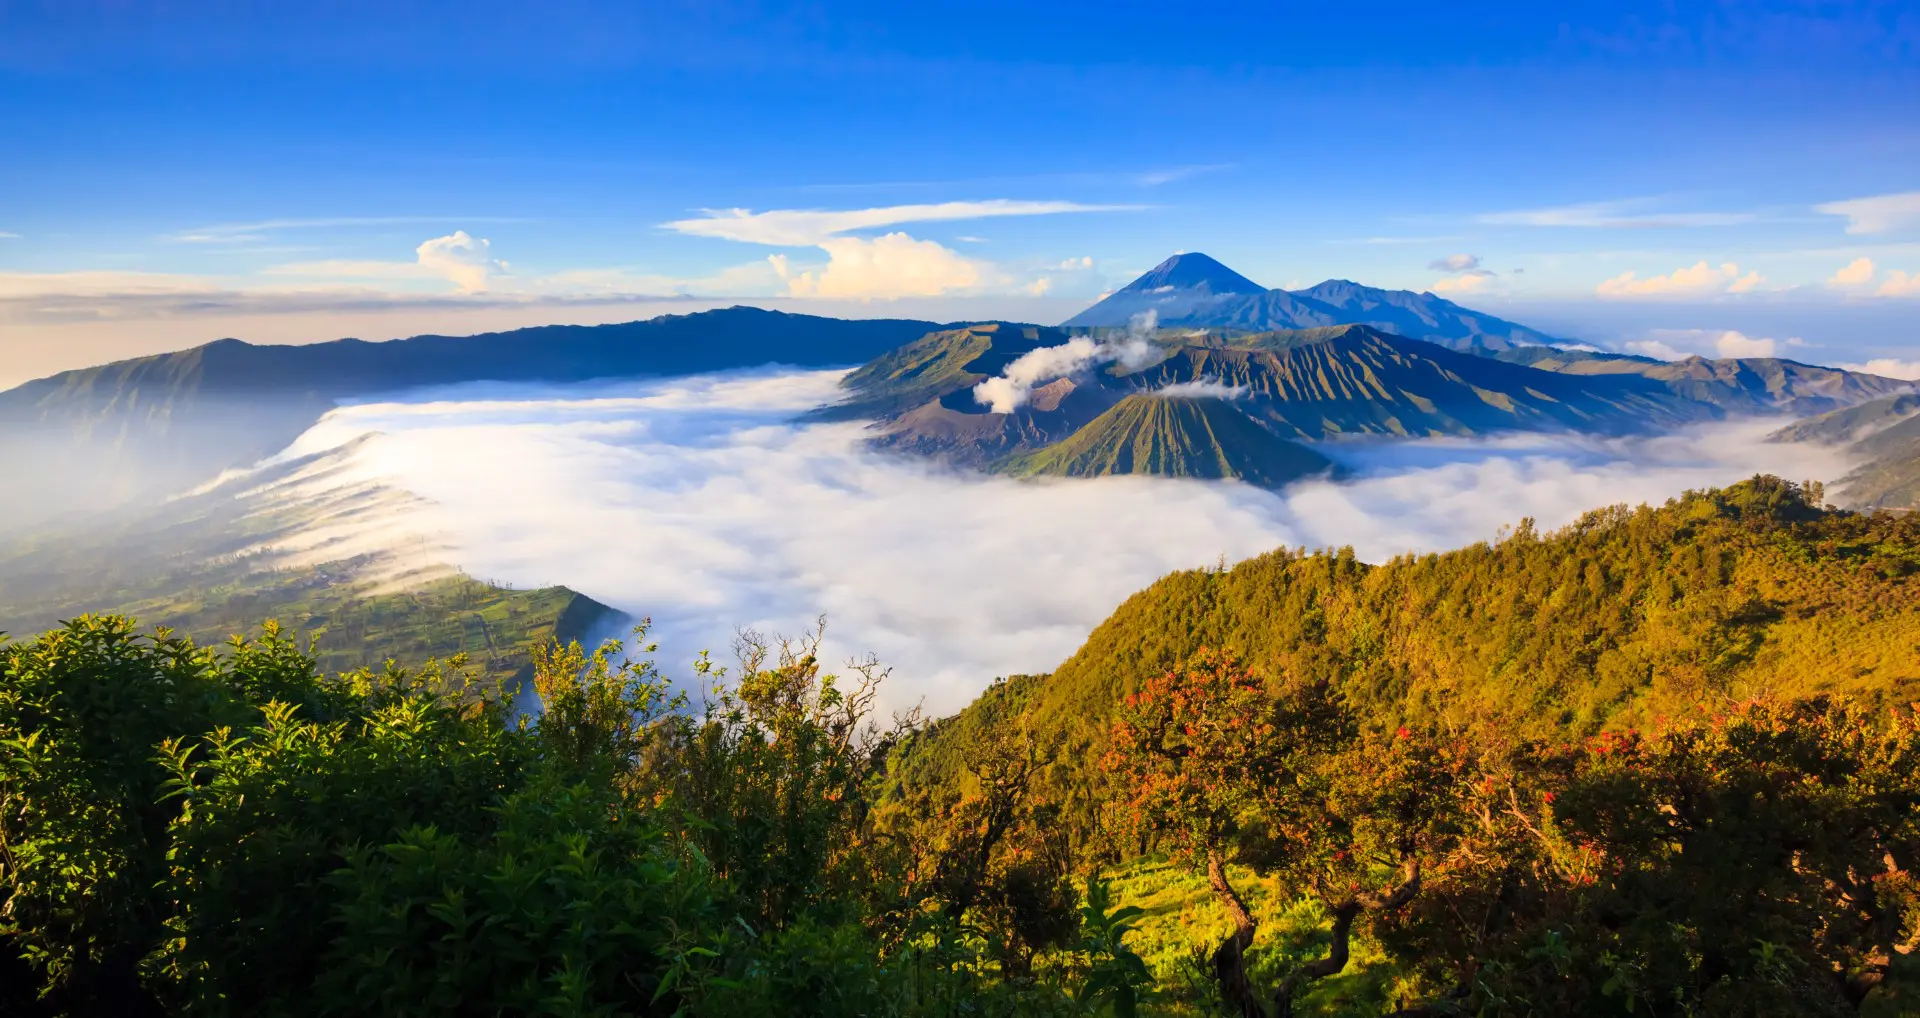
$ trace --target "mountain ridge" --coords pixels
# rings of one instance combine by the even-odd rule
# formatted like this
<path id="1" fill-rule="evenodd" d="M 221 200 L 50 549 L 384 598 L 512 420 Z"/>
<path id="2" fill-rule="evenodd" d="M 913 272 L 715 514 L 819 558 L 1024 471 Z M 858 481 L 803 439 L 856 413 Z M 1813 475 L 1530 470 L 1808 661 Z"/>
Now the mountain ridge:
<path id="1" fill-rule="evenodd" d="M 1536 330 L 1467 308 L 1431 293 L 1379 289 L 1343 279 L 1330 279 L 1301 290 L 1244 288 L 1258 285 L 1211 258 L 1197 252 L 1176 255 L 1062 323 L 1063 328 L 1123 327 L 1151 311 L 1159 326 L 1227 328 L 1253 332 L 1363 324 L 1412 338 L 1454 346 L 1469 345 L 1477 338 L 1481 345 L 1495 350 L 1562 342 Z M 1177 287 L 1161 280 L 1198 279 L 1194 284 Z M 1199 271 L 1209 266 L 1218 266 L 1218 273 Z"/>
<path id="2" fill-rule="evenodd" d="M 778 363 L 814 368 L 860 363 L 942 326 L 910 319 L 838 320 L 741 306 L 609 325 L 536 327 L 462 337 L 427 335 L 376 343 L 351 338 L 307 345 L 255 345 L 228 338 L 184 350 L 63 372 L 0 392 L 0 469 L 47 479 L 37 510 L 44 519 L 80 507 L 109 506 L 186 487 L 279 451 L 341 400 L 423 386 L 477 381 L 570 382 L 595 378 L 693 373 Z"/>

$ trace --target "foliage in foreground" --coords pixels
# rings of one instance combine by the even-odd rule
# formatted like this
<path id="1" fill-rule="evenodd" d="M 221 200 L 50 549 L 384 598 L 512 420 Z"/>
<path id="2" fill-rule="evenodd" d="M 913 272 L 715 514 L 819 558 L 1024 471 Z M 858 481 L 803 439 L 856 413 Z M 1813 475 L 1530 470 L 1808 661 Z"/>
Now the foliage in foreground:
<path id="1" fill-rule="evenodd" d="M 466 685 L 456 668 L 321 678 L 302 649 L 275 629 L 216 653 L 164 632 L 143 637 L 127 619 L 85 617 L 28 643 L 0 645 L 0 941 L 7 949 L 0 1006 L 25 1014 L 849 1014 L 1075 1013 L 1077 973 L 1112 949 L 1066 950 L 1045 977 L 992 978 L 991 933 L 963 909 L 942 909 L 936 883 L 915 883 L 902 848 L 876 837 L 870 793 L 892 738 L 867 718 L 879 672 L 867 668 L 849 685 L 821 672 L 811 643 L 749 646 L 737 678 L 703 666 L 701 703 L 674 693 L 648 663 L 556 646 L 539 658 L 536 679 L 547 710 L 533 721 Z M 1078 936 L 1077 922 L 1054 923 L 1060 945 Z M 1051 896 L 1070 917 L 1073 894 Z"/>

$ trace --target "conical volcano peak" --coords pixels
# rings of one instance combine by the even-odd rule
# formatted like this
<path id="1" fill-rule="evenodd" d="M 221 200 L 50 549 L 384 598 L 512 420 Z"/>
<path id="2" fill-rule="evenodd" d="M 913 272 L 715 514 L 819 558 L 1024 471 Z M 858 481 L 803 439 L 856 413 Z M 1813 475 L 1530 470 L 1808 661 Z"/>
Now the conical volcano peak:
<path id="1" fill-rule="evenodd" d="M 1141 293 L 1171 290 L 1198 291 L 1215 295 L 1226 294 L 1256 294 L 1266 292 L 1264 288 L 1203 253 L 1189 252 L 1172 256 L 1119 291 Z"/>

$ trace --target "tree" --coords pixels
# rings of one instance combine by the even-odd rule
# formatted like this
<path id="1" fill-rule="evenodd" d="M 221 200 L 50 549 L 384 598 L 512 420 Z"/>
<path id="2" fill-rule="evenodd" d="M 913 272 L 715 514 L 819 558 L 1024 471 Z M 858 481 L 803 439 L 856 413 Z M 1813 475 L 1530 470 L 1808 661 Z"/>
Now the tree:
<path id="1" fill-rule="evenodd" d="M 1103 765 L 1115 779 L 1118 830 L 1141 844 L 1157 839 L 1178 857 L 1203 866 L 1213 895 L 1229 916 L 1235 929 L 1213 954 L 1212 963 L 1225 999 L 1248 1018 L 1264 1018 L 1265 1011 L 1248 982 L 1245 956 L 1256 935 L 1256 921 L 1228 875 L 1227 864 L 1255 844 L 1267 860 L 1286 850 L 1275 839 L 1303 824 L 1324 797 L 1317 757 L 1351 738 L 1351 722 L 1325 684 L 1283 683 L 1276 692 L 1229 654 L 1202 649 L 1181 669 L 1165 672 L 1126 697 L 1114 723 Z"/>

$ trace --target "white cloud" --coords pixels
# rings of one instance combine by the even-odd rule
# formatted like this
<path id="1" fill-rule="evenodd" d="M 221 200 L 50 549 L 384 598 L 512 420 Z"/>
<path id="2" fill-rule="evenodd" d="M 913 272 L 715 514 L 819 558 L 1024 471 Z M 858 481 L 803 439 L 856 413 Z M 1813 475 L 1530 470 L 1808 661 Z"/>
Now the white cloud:
<path id="1" fill-rule="evenodd" d="M 508 270 L 507 263 L 489 257 L 490 241 L 471 237 L 463 230 L 456 230 L 452 235 L 426 240 L 416 248 L 417 263 L 428 271 L 441 275 L 453 282 L 464 292 L 479 292 L 486 289 L 490 275 Z"/>
<path id="2" fill-rule="evenodd" d="M 1754 221 L 1756 217 L 1750 213 L 1669 213 L 1634 211 L 1652 204 L 1647 198 L 1621 201 L 1583 203 L 1552 207 L 1481 214 L 1476 220 L 1489 225 L 1576 228 L 1678 228 L 1737 225 Z"/>
<path id="3" fill-rule="evenodd" d="M 337 259 L 280 264 L 261 269 L 263 275 L 292 277 L 377 280 L 443 279 L 453 283 L 462 293 L 480 293 L 486 291 L 493 276 L 508 269 L 508 263 L 490 257 L 490 240 L 473 238 L 462 229 L 451 234 L 427 240 L 416 246 L 414 263 L 368 259 Z"/>
<path id="4" fill-rule="evenodd" d="M 1715 350 L 1722 358 L 1771 358 L 1776 356 L 1778 344 L 1772 338 L 1752 338 L 1736 331 L 1729 330 L 1721 335 L 1715 342 Z"/>
<path id="5" fill-rule="evenodd" d="M 1882 233 L 1911 228 L 1920 227 L 1920 190 L 1825 203 L 1814 207 L 1816 212 L 1845 217 L 1849 221 L 1845 231 L 1850 234 Z"/>
<path id="6" fill-rule="evenodd" d="M 1900 270 L 1889 270 L 1883 283 L 1874 291 L 1876 295 L 1890 297 L 1905 297 L 1920 296 L 1920 272 L 1910 273 Z"/>
<path id="7" fill-rule="evenodd" d="M 970 289 L 982 282 L 981 267 L 936 242 L 915 239 L 901 231 L 869 240 L 855 237 L 834 237 L 820 243 L 831 259 L 825 268 L 818 271 L 791 272 L 787 277 L 790 293 L 796 297 L 871 300 L 915 296 L 936 296 L 950 291 Z"/>
<path id="8" fill-rule="evenodd" d="M 1681 360 L 1694 354 L 1679 349 L 1661 340 L 1649 339 L 1626 342 L 1625 347 L 1628 352 L 1667 361 Z"/>
<path id="9" fill-rule="evenodd" d="M 21 235 L 13 232 L 0 231 L 0 239 L 20 239 Z"/>
<path id="10" fill-rule="evenodd" d="M 1692 266 L 1678 269 L 1670 273 L 1641 279 L 1631 270 L 1604 281 L 1595 289 L 1598 294 L 1604 296 L 1640 296 L 1697 295 L 1717 292 L 1744 293 L 1752 291 L 1765 281 L 1758 272 L 1749 272 L 1743 276 L 1736 263 L 1726 262 L 1716 267 L 1703 260 Z"/>
<path id="11" fill-rule="evenodd" d="M 1068 258 L 1059 263 L 1056 268 L 1062 271 L 1082 271 L 1091 269 L 1094 263 L 1092 256 L 1084 256 L 1079 258 Z"/>
<path id="12" fill-rule="evenodd" d="M 1840 369 L 1911 381 L 1920 381 L 1920 361 L 1907 361 L 1894 358 L 1875 358 L 1862 363 L 1844 363 L 1837 365 Z"/>
<path id="13" fill-rule="evenodd" d="M 1691 356 L 1704 356 L 1712 358 L 1769 358 L 1781 356 L 1784 348 L 1806 346 L 1805 341 L 1797 336 L 1780 339 L 1765 337 L 1751 337 L 1740 331 L 1709 329 L 1659 329 L 1650 331 L 1645 339 L 1627 342 L 1624 347 L 1630 352 L 1665 360 L 1679 360 Z"/>
<path id="14" fill-rule="evenodd" d="M 1480 268 L 1481 260 L 1479 256 L 1466 253 L 1458 253 L 1446 256 L 1429 263 L 1428 268 L 1438 271 L 1454 273 L 1461 273 Z"/>
<path id="15" fill-rule="evenodd" d="M 1849 288 L 1863 286 L 1870 283 L 1875 273 L 1875 265 L 1871 259 L 1864 257 L 1855 259 L 1835 272 L 1827 282 L 1828 286 L 1835 288 Z"/>
<path id="16" fill-rule="evenodd" d="M 1052 279 L 1043 276 L 1034 280 L 1023 288 L 1029 296 L 1040 297 L 1048 293 L 1052 287 Z"/>
<path id="17" fill-rule="evenodd" d="M 664 227 L 686 234 L 774 246 L 797 247 L 820 247 L 827 240 L 849 232 L 910 223 L 1121 210 L 1132 206 L 1090 205 L 1064 201 L 986 200 L 893 206 L 854 210 L 775 210 L 759 213 L 746 209 L 703 210 L 704 217 L 668 222 Z"/>
<path id="18" fill-rule="evenodd" d="M 1309 482 L 1275 493 L 1240 484 L 1125 477 L 1036 483 L 953 473 L 921 462 L 863 452 L 861 424 L 792 424 L 794 413 L 836 395 L 837 374 L 812 371 L 565 388 L 473 386 L 397 403 L 342 408 L 302 438 L 298 448 L 319 451 L 377 431 L 332 483 L 380 481 L 420 497 L 396 502 L 406 527 L 370 515 L 354 519 L 395 539 L 406 530 L 436 534 L 455 564 L 474 575 L 525 586 L 563 583 L 656 624 L 663 662 L 688 662 L 702 647 L 724 653 L 738 624 L 791 634 L 826 612 L 832 661 L 872 651 L 895 668 L 886 707 L 900 709 L 923 697 L 936 714 L 960 708 L 998 674 L 1047 672 L 1072 653 L 1123 598 L 1170 571 L 1234 561 L 1278 547 L 1353 545 L 1367 562 L 1486 540 L 1524 515 L 1555 528 L 1600 505 L 1662 501 L 1687 489 L 1733 482 L 1760 471 L 1831 480 L 1849 468 L 1829 450 L 1763 443 L 1775 422 L 1725 424 L 1632 442 L 1524 435 L 1486 442 L 1408 441 L 1351 450 L 1360 477 L 1351 483 Z"/>

